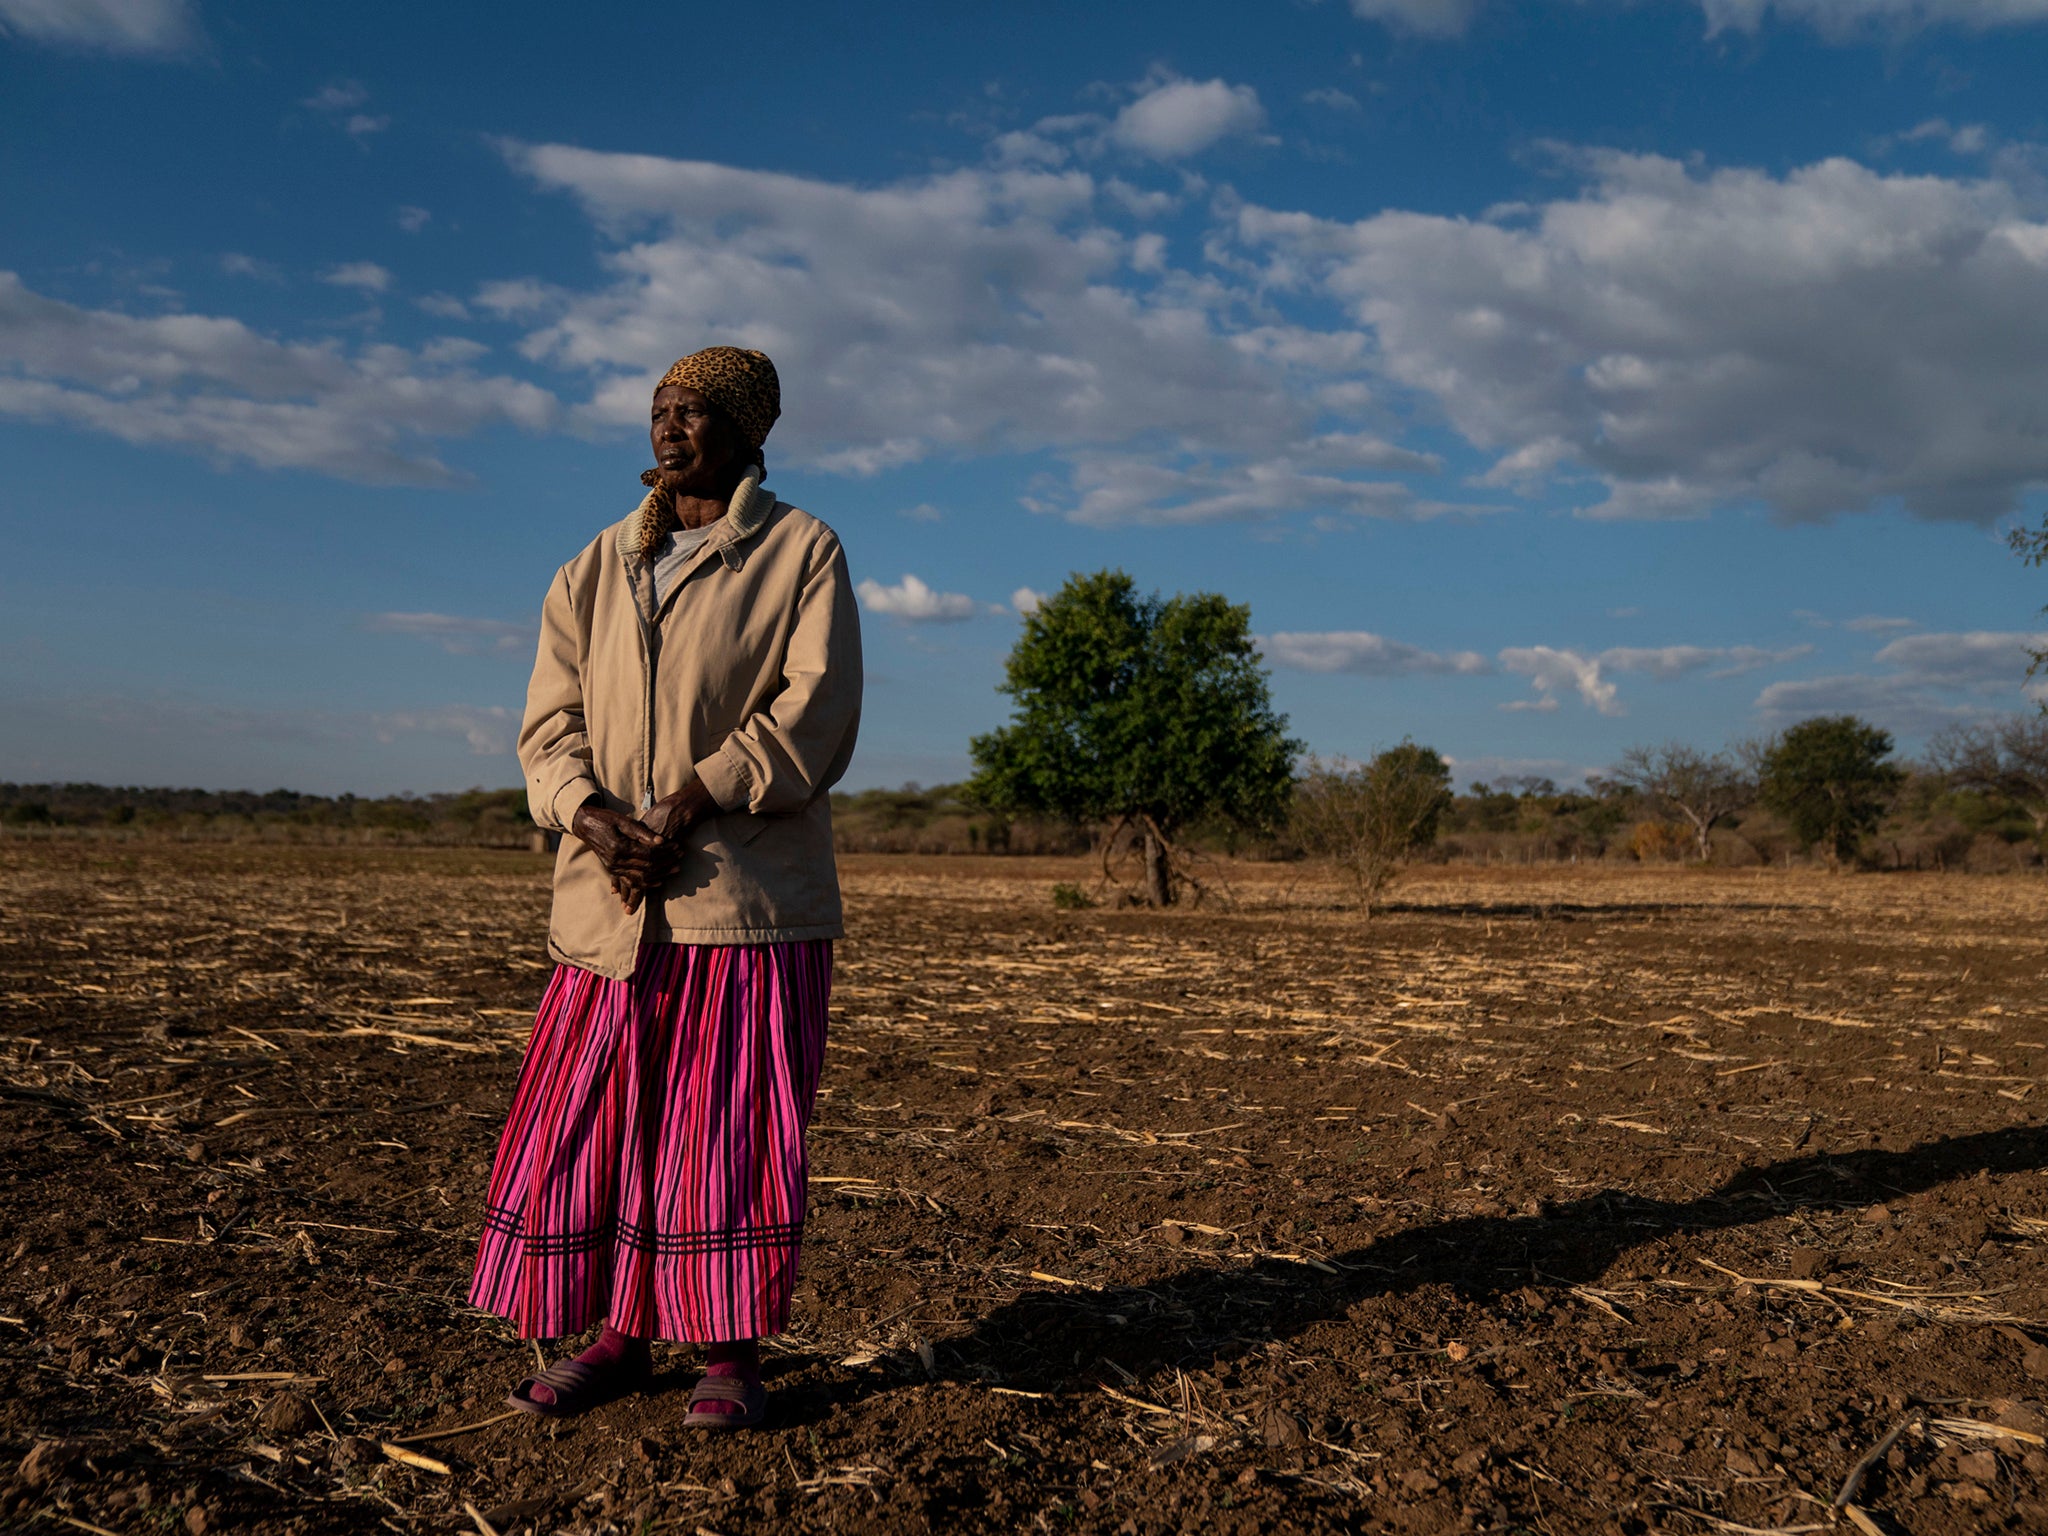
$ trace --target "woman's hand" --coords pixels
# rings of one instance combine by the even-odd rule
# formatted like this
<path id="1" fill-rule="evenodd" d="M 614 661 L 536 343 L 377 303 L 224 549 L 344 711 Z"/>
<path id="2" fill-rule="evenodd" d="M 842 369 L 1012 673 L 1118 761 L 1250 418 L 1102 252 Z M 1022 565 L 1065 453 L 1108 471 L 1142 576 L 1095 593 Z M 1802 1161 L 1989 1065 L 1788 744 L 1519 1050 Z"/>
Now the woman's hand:
<path id="1" fill-rule="evenodd" d="M 642 893 L 656 889 L 673 874 L 685 851 L 684 836 L 691 828 L 719 813 L 720 808 L 694 774 L 681 791 L 664 797 L 641 814 L 640 823 L 659 839 L 650 857 L 648 874 L 641 888 Z M 628 902 L 629 913 L 637 908 L 638 897 Z"/>
<path id="2" fill-rule="evenodd" d="M 684 852 L 683 837 L 693 826 L 719 813 L 720 808 L 694 774 L 681 790 L 662 798 L 637 819 L 604 808 L 596 799 L 580 807 L 570 829 L 590 846 L 612 878 L 613 889 L 629 914 L 637 911 L 647 892 L 659 887 L 673 872 Z"/>
<path id="3" fill-rule="evenodd" d="M 682 789 L 659 800 L 642 815 L 642 822 L 666 843 L 678 844 L 682 835 L 698 823 L 719 814 L 721 808 L 713 800 L 700 779 L 693 775 Z"/>
<path id="4" fill-rule="evenodd" d="M 570 831 L 592 849 L 611 878 L 612 888 L 628 913 L 636 912 L 645 893 L 666 874 L 664 841 L 658 833 L 634 818 L 607 808 L 594 798 L 577 809 Z"/>

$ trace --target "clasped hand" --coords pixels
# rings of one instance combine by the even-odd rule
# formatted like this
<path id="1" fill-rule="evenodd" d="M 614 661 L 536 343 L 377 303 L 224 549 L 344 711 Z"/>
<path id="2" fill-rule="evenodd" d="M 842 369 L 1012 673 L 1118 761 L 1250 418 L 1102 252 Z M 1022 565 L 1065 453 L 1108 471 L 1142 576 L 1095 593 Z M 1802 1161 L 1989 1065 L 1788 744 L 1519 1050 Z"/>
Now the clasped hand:
<path id="1" fill-rule="evenodd" d="M 700 780 L 693 776 L 683 789 L 656 802 L 638 818 L 607 808 L 594 798 L 576 811 L 570 830 L 590 847 L 610 876 L 612 888 L 629 914 L 637 911 L 648 892 L 659 887 L 672 874 L 684 851 L 683 836 L 692 826 L 717 814 L 719 809 Z"/>

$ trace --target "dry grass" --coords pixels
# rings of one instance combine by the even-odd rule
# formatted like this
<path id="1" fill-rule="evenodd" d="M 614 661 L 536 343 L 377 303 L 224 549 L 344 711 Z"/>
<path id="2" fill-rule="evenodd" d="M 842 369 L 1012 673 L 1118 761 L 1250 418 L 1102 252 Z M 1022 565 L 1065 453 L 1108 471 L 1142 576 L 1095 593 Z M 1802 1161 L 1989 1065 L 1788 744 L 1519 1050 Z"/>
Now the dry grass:
<path id="1" fill-rule="evenodd" d="M 2048 1069 L 2048 884 L 2034 879 L 1556 867 L 1416 871 L 1368 923 L 1338 880 L 1301 865 L 1229 868 L 1224 898 L 1193 912 L 1055 911 L 1051 885 L 1090 877 L 1083 860 L 848 858 L 830 1066 L 817 1117 L 804 1294 L 774 1357 L 775 1428 L 707 1446 L 679 1434 L 677 1394 L 617 1405 L 554 1435 L 497 1407 L 529 1348 L 460 1304 L 486 1162 L 546 966 L 544 861 L 523 854 L 141 847 L 8 849 L 0 859 L 0 1091 L 10 1101 L 0 1225 L 18 1234 L 0 1304 L 0 1348 L 16 1372 L 0 1428 L 17 1456 L 58 1441 L 0 1491 L 0 1519 L 109 1529 L 222 1528 L 427 1532 L 482 1517 L 500 1528 L 790 1530 L 1791 1529 L 1813 1523 L 1901 1415 L 1916 1415 L 1843 1503 L 1926 1536 L 2047 1519 L 2037 1378 L 2048 1371 L 2048 1215 L 2036 1094 Z"/>

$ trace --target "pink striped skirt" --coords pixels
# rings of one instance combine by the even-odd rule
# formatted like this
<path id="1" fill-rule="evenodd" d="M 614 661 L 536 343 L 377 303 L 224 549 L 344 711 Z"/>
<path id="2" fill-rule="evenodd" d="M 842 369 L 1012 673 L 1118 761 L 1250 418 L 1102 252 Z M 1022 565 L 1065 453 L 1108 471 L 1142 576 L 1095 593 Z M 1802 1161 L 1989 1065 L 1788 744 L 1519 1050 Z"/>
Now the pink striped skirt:
<path id="1" fill-rule="evenodd" d="M 805 1141 L 824 1053 L 833 946 L 824 940 L 747 946 L 644 945 L 631 980 L 617 981 L 559 964 L 543 998 L 492 1173 L 470 1302 L 514 1322 L 523 1337 L 578 1334 L 600 1319 L 633 1336 L 704 1342 L 756 1338 L 786 1328 L 807 1205 Z"/>

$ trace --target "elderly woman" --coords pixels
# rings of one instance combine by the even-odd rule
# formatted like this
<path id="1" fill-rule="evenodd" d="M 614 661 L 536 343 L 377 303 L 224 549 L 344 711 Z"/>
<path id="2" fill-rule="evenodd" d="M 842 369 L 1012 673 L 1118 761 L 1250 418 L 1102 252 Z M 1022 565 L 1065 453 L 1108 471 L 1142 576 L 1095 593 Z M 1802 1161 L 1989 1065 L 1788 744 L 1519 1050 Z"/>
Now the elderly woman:
<path id="1" fill-rule="evenodd" d="M 761 353 L 715 346 L 677 361 L 653 394 L 648 495 L 558 572 L 549 592 L 518 750 L 536 822 L 565 833 L 556 862 L 549 950 L 558 963 L 541 1004 L 491 1178 L 471 1302 L 511 1320 L 525 1337 L 574 1335 L 602 1322 L 596 1342 L 519 1383 L 508 1402 L 530 1412 L 563 1417 L 647 1385 L 654 1338 L 707 1345 L 708 1373 L 692 1392 L 687 1423 L 714 1429 L 759 1424 L 766 1410 L 756 1340 L 786 1327 L 806 1206 L 805 1138 L 824 1053 L 832 942 L 842 931 L 827 793 L 854 749 L 862 685 L 858 616 L 840 543 L 829 527 L 764 490 L 762 446 L 780 410 L 777 372 Z"/>

